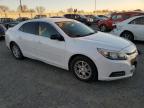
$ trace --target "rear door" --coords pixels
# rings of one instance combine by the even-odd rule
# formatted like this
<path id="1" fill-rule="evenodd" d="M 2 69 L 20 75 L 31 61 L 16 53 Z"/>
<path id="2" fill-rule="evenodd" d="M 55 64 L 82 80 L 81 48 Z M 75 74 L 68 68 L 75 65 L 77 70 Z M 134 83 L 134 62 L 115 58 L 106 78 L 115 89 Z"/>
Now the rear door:
<path id="1" fill-rule="evenodd" d="M 24 54 L 30 56 L 37 57 L 38 53 L 38 51 L 37 51 L 39 39 L 37 33 L 38 35 L 38 23 L 36 22 L 29 22 L 27 23 L 26 23 L 20 27 L 18 33 L 19 31 L 18 35 L 19 33 L 19 44 Z"/>
<path id="2" fill-rule="evenodd" d="M 140 17 L 135 19 L 129 23 L 128 28 L 134 35 L 136 40 L 144 40 L 144 17 Z"/>

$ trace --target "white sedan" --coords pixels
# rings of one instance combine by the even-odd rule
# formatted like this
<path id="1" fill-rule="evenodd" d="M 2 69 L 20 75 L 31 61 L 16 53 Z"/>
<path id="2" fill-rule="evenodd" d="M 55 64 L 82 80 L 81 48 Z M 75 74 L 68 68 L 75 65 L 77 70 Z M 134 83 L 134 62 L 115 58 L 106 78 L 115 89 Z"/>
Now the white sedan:
<path id="1" fill-rule="evenodd" d="M 61 18 L 50 18 L 48 19 L 40 19 L 23 22 L 14 27 L 10 29 L 6 32 L 6 44 L 9 49 L 11 49 L 13 56 L 17 59 L 21 59 L 24 57 L 26 57 L 42 61 L 49 64 L 68 70 L 74 73 L 77 78 L 83 81 L 89 81 L 94 79 L 103 80 L 113 80 L 125 78 L 132 76 L 136 66 L 137 61 L 136 59 L 138 54 L 136 46 L 131 42 L 124 39 L 100 32 L 95 31 L 87 26 L 77 21 L 69 19 Z"/>
<path id="2" fill-rule="evenodd" d="M 123 37 L 132 41 L 137 40 L 144 41 L 144 16 L 137 16 L 130 18 L 120 23 L 116 24 L 115 28 L 112 32 L 113 34 Z"/>

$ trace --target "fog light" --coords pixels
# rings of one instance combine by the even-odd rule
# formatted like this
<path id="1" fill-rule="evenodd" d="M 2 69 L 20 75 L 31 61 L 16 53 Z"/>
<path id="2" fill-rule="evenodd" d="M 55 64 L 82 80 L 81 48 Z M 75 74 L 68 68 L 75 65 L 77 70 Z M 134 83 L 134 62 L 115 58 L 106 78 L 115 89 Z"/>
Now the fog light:
<path id="1" fill-rule="evenodd" d="M 124 71 L 120 71 L 118 72 L 112 72 L 109 77 L 116 77 L 125 76 L 125 72 Z"/>

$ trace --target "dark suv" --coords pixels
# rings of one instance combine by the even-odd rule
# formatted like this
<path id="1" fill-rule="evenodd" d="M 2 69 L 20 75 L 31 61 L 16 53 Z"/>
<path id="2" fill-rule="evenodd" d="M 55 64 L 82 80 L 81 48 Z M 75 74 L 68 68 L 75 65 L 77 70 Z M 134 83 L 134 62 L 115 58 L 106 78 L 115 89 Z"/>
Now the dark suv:
<path id="1" fill-rule="evenodd" d="M 91 18 L 87 18 L 86 16 L 77 14 L 65 14 L 64 17 L 69 19 L 73 19 L 81 22 L 87 25 L 91 25 L 93 23 L 93 19 Z"/>
<path id="2" fill-rule="evenodd" d="M 16 25 L 17 24 L 19 23 L 14 20 L 15 19 L 9 18 L 0 18 L 0 24 L 1 24 L 7 29 Z"/>

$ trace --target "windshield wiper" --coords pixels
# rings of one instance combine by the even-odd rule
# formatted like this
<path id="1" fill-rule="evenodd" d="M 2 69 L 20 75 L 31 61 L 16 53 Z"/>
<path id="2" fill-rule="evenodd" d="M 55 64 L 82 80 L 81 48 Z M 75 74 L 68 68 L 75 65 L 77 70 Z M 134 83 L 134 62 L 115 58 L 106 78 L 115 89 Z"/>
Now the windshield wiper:
<path id="1" fill-rule="evenodd" d="M 75 38 L 78 37 L 82 37 L 91 35 L 96 33 L 98 32 L 91 32 L 93 33 L 89 33 L 85 35 L 79 35 L 71 36 Z"/>
<path id="2" fill-rule="evenodd" d="M 95 34 L 97 32 L 93 32 L 85 35 L 83 36 L 87 36 Z"/>

